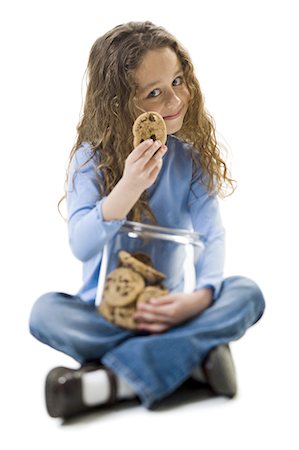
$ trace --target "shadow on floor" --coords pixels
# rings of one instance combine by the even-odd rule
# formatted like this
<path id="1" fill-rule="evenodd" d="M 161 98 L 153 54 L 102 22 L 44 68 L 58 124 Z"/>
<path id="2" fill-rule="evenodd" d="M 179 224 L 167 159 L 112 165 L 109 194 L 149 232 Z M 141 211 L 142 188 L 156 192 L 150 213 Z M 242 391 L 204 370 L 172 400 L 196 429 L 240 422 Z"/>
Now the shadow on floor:
<path id="1" fill-rule="evenodd" d="M 155 411 L 160 412 L 169 410 L 183 405 L 195 403 L 208 400 L 216 397 L 211 390 L 206 384 L 202 384 L 189 378 L 182 386 L 169 396 L 153 406 L 150 411 L 154 413 Z M 107 417 L 108 416 L 124 410 L 129 410 L 133 408 L 141 407 L 140 402 L 136 399 L 128 400 L 117 402 L 113 407 L 104 405 L 95 408 L 89 412 L 75 417 L 62 420 L 61 425 L 66 426 L 79 425 L 83 425 L 90 422 L 97 421 L 103 416 Z"/>
<path id="2" fill-rule="evenodd" d="M 215 395 L 212 391 L 207 384 L 203 384 L 196 381 L 192 379 L 188 379 L 182 386 L 169 396 L 153 406 L 150 411 L 164 411 L 184 405 L 189 404 L 195 403 L 206 400 L 210 398 L 215 398 Z"/>

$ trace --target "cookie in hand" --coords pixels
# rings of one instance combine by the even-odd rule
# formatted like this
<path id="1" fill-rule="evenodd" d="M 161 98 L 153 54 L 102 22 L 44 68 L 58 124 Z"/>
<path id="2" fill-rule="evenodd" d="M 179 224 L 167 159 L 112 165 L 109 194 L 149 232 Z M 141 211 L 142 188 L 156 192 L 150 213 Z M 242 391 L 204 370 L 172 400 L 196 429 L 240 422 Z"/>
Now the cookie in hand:
<path id="1" fill-rule="evenodd" d="M 159 140 L 163 144 L 165 144 L 167 139 L 167 130 L 165 122 L 161 115 L 159 113 L 150 111 L 142 114 L 135 120 L 133 127 L 134 143 L 134 147 L 135 147 L 147 139 Z"/>

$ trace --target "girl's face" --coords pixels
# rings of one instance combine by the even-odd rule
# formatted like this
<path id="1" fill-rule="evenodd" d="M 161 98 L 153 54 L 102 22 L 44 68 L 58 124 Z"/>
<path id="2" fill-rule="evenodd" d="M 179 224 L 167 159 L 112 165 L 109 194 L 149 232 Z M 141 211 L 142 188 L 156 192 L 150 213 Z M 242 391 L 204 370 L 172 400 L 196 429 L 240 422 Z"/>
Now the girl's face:
<path id="1" fill-rule="evenodd" d="M 187 112 L 190 95 L 184 80 L 183 70 L 178 57 L 172 49 L 167 47 L 148 51 L 135 72 L 135 79 L 137 83 L 136 104 L 141 109 L 137 111 L 138 115 L 145 111 L 153 111 L 157 112 L 163 117 L 166 124 L 168 134 L 173 134 L 181 129 L 186 112 Z"/>

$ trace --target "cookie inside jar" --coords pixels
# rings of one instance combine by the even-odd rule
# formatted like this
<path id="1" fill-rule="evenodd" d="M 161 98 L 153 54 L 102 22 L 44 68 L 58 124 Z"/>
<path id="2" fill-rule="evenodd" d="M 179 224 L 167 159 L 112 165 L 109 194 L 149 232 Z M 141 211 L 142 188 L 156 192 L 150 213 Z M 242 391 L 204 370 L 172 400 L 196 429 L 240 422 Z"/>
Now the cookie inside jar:
<path id="1" fill-rule="evenodd" d="M 117 268 L 108 274 L 105 282 L 102 300 L 97 310 L 104 316 L 102 317 L 119 326 L 130 329 L 135 329 L 137 324 L 133 317 L 139 302 L 148 302 L 151 298 L 165 295 L 169 293 L 169 290 L 163 286 L 163 282 L 167 276 L 155 268 L 149 255 L 143 252 L 136 252 L 132 254 L 122 249 L 118 254 L 119 263 Z"/>
<path id="2" fill-rule="evenodd" d="M 125 221 L 115 235 L 105 244 L 101 254 L 101 261 L 98 281 L 96 291 L 96 306 L 99 312 L 107 319 L 119 326 L 131 329 L 135 329 L 137 325 L 133 317 L 138 302 L 148 301 L 152 298 L 160 297 L 169 293 L 184 292 L 192 292 L 196 286 L 196 275 L 195 266 L 204 246 L 199 234 L 188 230 L 165 227 L 129 221 Z"/>

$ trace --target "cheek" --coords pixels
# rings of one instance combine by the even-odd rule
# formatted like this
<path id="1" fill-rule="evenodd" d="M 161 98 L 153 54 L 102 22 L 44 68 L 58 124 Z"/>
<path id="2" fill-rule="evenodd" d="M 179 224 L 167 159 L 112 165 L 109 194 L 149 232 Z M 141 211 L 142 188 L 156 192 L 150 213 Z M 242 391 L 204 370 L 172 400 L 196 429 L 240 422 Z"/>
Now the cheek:
<path id="1" fill-rule="evenodd" d="M 157 101 L 139 100 L 136 104 L 137 107 L 135 107 L 136 113 L 137 111 L 137 115 L 136 117 L 145 112 L 151 111 L 153 110 L 161 114 L 161 113 L 163 109 L 163 105 L 161 105 L 161 102 Z"/>
<path id="2" fill-rule="evenodd" d="M 183 90 L 182 91 L 182 100 L 187 104 L 189 103 L 191 96 L 188 89 L 184 86 Z"/>
<path id="3" fill-rule="evenodd" d="M 154 111 L 162 115 L 163 115 L 163 104 L 160 104 L 162 103 L 157 101 L 153 102 L 146 102 L 146 101 L 139 105 L 143 108 L 143 112 Z"/>
<path id="4" fill-rule="evenodd" d="M 144 104 L 145 103 L 138 99 L 134 99 L 133 106 L 134 113 L 135 117 L 136 118 L 145 111 Z"/>

